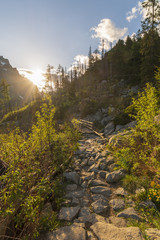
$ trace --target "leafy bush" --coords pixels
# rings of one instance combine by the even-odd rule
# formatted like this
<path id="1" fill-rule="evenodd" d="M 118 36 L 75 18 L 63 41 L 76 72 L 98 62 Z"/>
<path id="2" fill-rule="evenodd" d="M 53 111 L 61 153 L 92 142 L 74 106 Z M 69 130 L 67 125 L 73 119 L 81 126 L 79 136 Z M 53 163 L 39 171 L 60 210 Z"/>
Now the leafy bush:
<path id="1" fill-rule="evenodd" d="M 156 93 L 156 89 L 150 85 L 148 83 L 143 92 L 139 93 L 137 99 L 133 99 L 131 106 L 128 109 L 129 112 L 132 108 L 132 113 L 128 114 L 137 121 L 136 129 L 126 138 L 123 139 L 123 144 L 119 147 L 115 149 L 115 154 L 117 158 L 118 163 L 128 171 L 138 175 L 149 174 L 151 177 L 160 170 L 159 152 L 160 138 L 160 125 L 156 118 L 158 111 L 158 99 Z"/>
<path id="2" fill-rule="evenodd" d="M 78 133 L 69 126 L 64 126 L 60 132 L 56 132 L 54 125 L 55 125 L 54 118 L 55 109 L 50 102 L 42 105 L 41 112 L 36 112 L 37 123 L 32 126 L 32 131 L 28 136 L 18 129 L 13 131 L 7 135 L 1 135 L 0 142 L 0 155 L 2 160 L 8 163 L 8 168 L 5 175 L 0 177 L 0 181 L 3 186 L 0 196 L 0 220 L 2 220 L 9 217 L 10 221 L 10 227 L 12 231 L 11 236 L 27 239 L 32 239 L 37 236 L 39 232 L 46 227 L 46 223 L 49 228 L 52 229 L 57 225 L 56 218 L 56 212 L 53 211 L 52 214 L 44 219 L 41 215 L 41 211 L 43 210 L 45 203 L 50 201 L 54 202 L 56 209 L 58 201 L 60 189 L 59 178 L 54 178 L 54 173 L 59 170 L 63 171 L 68 163 L 73 151 L 75 148 L 78 137 Z"/>
<path id="3" fill-rule="evenodd" d="M 152 200 L 160 210 L 160 184 L 155 182 L 156 181 L 152 181 L 150 185 L 151 187 L 148 192 L 148 196 L 149 200 Z"/>

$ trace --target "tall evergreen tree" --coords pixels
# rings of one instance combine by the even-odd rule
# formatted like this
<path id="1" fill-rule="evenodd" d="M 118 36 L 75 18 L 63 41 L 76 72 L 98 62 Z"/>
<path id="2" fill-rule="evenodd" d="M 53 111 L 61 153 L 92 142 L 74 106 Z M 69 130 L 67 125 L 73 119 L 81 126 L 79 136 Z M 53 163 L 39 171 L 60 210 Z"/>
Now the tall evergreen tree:
<path id="1" fill-rule="evenodd" d="M 160 22 L 160 5 L 158 0 L 148 0 L 144 2 L 143 2 L 142 6 L 146 9 L 147 12 L 145 20 L 142 23 L 142 29 L 141 50 L 142 57 L 141 64 L 141 78 L 142 82 L 154 81 L 154 76 L 155 68 L 158 64 L 158 60 L 160 53 L 160 38 L 158 32 L 158 26 Z"/>

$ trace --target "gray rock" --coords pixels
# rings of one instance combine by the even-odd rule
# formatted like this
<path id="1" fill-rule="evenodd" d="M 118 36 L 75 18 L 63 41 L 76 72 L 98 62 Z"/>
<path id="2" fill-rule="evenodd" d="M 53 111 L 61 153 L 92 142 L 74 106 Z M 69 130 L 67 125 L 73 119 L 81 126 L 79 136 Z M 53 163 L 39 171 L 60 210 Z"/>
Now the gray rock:
<path id="1" fill-rule="evenodd" d="M 83 197 L 84 193 L 84 191 L 82 190 L 78 191 L 76 191 L 67 193 L 65 196 L 65 198 L 70 198 L 68 199 L 73 198 L 75 198 L 73 197 L 78 198 L 79 198 Z"/>
<path id="2" fill-rule="evenodd" d="M 100 200 L 98 200 L 91 204 L 92 207 L 94 212 L 98 214 L 106 213 L 109 208 L 108 201 Z"/>
<path id="3" fill-rule="evenodd" d="M 84 159 L 86 160 L 83 160 L 82 164 L 81 162 L 81 167 L 84 167 L 88 165 L 88 159 Z"/>
<path id="4" fill-rule="evenodd" d="M 121 196 L 125 196 L 129 194 L 123 189 L 125 188 L 120 187 L 114 191 L 114 194 Z"/>
<path id="5" fill-rule="evenodd" d="M 121 210 L 125 208 L 125 203 L 124 199 L 113 199 L 110 201 L 111 207 L 112 205 L 113 210 L 117 211 Z"/>
<path id="6" fill-rule="evenodd" d="M 69 184 L 66 186 L 66 190 L 69 191 L 75 191 L 77 189 L 77 185 L 75 184 Z"/>
<path id="7" fill-rule="evenodd" d="M 127 222 L 126 219 L 121 218 L 112 216 L 110 216 L 109 219 L 109 223 L 110 223 L 117 227 L 122 227 L 120 228 L 125 227 L 127 226 Z"/>
<path id="8" fill-rule="evenodd" d="M 89 186 L 107 186 L 106 182 L 100 181 L 102 180 L 94 179 L 96 180 L 91 180 L 88 182 Z"/>
<path id="9" fill-rule="evenodd" d="M 88 162 L 88 166 L 92 166 L 95 162 L 92 157 Z"/>
<path id="10" fill-rule="evenodd" d="M 159 230 L 155 228 L 148 228 L 150 229 L 146 229 L 145 232 L 147 236 L 148 236 L 150 240 L 160 240 L 160 230 Z"/>
<path id="11" fill-rule="evenodd" d="M 108 202 L 107 198 L 103 195 L 99 194 L 93 194 L 92 197 L 92 199 L 94 202 L 98 200 L 103 200 Z"/>
<path id="12" fill-rule="evenodd" d="M 93 213 L 94 214 L 90 214 L 88 215 L 83 217 L 79 217 L 79 218 L 74 220 L 74 222 L 80 223 L 84 223 L 88 225 L 91 225 L 96 223 L 97 222 L 103 222 L 108 223 L 108 220 L 107 220 L 103 217 L 97 214 Z"/>
<path id="13" fill-rule="evenodd" d="M 100 194 L 104 195 L 108 197 L 112 194 L 111 190 L 107 187 L 101 186 L 95 186 L 97 187 L 92 187 L 90 188 L 92 193 L 96 194 Z"/>
<path id="14" fill-rule="evenodd" d="M 95 234 L 99 240 L 127 240 L 125 239 L 134 240 L 143 240 L 142 234 L 139 228 L 137 227 L 119 228 L 111 224 L 109 224 L 102 222 L 98 222 L 91 226 L 91 229 Z"/>
<path id="15" fill-rule="evenodd" d="M 39 239 L 42 240 L 86 240 L 86 230 L 82 227 L 77 225 L 74 225 L 70 226 L 66 226 L 59 229 L 53 232 L 48 232 L 50 233 L 43 235 L 45 236 Z"/>
<path id="16" fill-rule="evenodd" d="M 141 219 L 138 215 L 136 211 L 135 211 L 133 207 L 129 207 L 131 208 L 128 208 L 117 214 L 117 217 L 131 218 L 137 220 L 141 220 Z"/>
<path id="17" fill-rule="evenodd" d="M 84 181 L 81 185 L 82 188 L 87 188 L 87 184 L 88 186 L 87 181 Z"/>
<path id="18" fill-rule="evenodd" d="M 98 172 L 99 166 L 100 165 L 94 164 L 87 170 L 90 172 Z"/>
<path id="19" fill-rule="evenodd" d="M 73 197 L 72 201 L 72 205 L 79 205 L 80 201 L 79 203 L 79 199 L 78 199 L 74 197 Z"/>
<path id="20" fill-rule="evenodd" d="M 98 173 L 99 177 L 105 179 L 106 175 L 108 172 L 106 171 L 99 171 Z"/>
<path id="21" fill-rule="evenodd" d="M 71 221 L 78 216 L 79 210 L 80 212 L 80 207 L 78 206 L 76 207 L 71 207 L 69 208 L 65 207 L 61 208 L 58 218 L 61 220 Z"/>
<path id="22" fill-rule="evenodd" d="M 119 170 L 109 173 L 106 175 L 106 181 L 109 183 L 113 183 L 117 182 L 122 179 L 125 175 L 124 170 L 123 169 L 119 169 Z"/>
<path id="23" fill-rule="evenodd" d="M 113 133 L 115 128 L 114 123 L 115 122 L 110 122 L 105 126 L 104 133 L 105 137 L 107 137 Z"/>
<path id="24" fill-rule="evenodd" d="M 97 240 L 97 239 L 91 231 L 87 231 L 87 240 Z"/>
<path id="25" fill-rule="evenodd" d="M 142 202 L 138 205 L 141 207 L 150 208 L 155 208 L 156 210 L 156 206 L 151 200 L 147 200 Z"/>
<path id="26" fill-rule="evenodd" d="M 81 208 L 81 209 L 79 213 L 79 217 L 88 216 L 90 213 L 90 211 L 88 207 L 85 207 Z"/>
<path id="27" fill-rule="evenodd" d="M 114 163 L 114 157 L 110 155 L 108 157 L 107 155 L 106 164 L 108 166 L 109 166 Z"/>
<path id="28" fill-rule="evenodd" d="M 85 172 L 82 172 L 82 177 L 81 177 L 83 181 L 89 181 L 92 177 L 91 173 L 87 172 L 83 173 Z"/>
<path id="29" fill-rule="evenodd" d="M 106 126 L 109 122 L 113 120 L 113 116 L 106 116 L 108 117 L 104 117 L 101 121 L 101 125 L 103 126 Z"/>
<path id="30" fill-rule="evenodd" d="M 69 181 L 71 181 L 77 184 L 79 184 L 80 177 L 78 173 L 76 172 L 67 172 L 62 175 Z"/>

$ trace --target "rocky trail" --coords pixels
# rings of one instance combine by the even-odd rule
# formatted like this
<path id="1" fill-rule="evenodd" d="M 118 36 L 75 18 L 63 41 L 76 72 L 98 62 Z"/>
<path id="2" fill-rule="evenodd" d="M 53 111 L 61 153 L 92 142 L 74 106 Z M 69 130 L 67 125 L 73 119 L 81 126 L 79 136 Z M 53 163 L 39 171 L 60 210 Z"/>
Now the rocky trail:
<path id="1" fill-rule="evenodd" d="M 141 240 L 145 239 L 142 234 L 142 233 L 138 227 L 127 227 L 128 219 L 131 219 L 141 221 L 141 216 L 139 216 L 135 209 L 135 204 L 131 199 L 129 195 L 121 186 L 120 180 L 125 174 L 123 170 L 124 169 L 114 170 L 116 166 L 112 155 L 106 148 L 106 139 L 99 134 L 92 130 L 92 124 L 86 123 L 83 122 L 82 126 L 83 137 L 79 142 L 79 148 L 75 153 L 73 159 L 73 165 L 64 174 L 66 192 L 65 199 L 66 199 L 61 208 L 58 217 L 65 226 L 55 231 L 47 233 L 39 238 L 42 240 Z M 151 228 L 146 230 L 147 239 L 160 239 L 160 231 Z"/>

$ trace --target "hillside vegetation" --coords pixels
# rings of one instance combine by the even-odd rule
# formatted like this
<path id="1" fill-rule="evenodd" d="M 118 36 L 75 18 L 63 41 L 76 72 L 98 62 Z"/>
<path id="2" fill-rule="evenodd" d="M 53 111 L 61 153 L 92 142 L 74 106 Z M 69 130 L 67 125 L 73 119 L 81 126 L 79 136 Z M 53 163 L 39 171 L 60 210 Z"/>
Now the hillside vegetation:
<path id="1" fill-rule="evenodd" d="M 72 156 L 77 147 L 77 142 L 80 137 L 77 126 L 78 121 L 71 118 L 90 118 L 96 129 L 100 130 L 106 138 L 106 152 L 111 150 L 116 162 L 115 168 L 122 168 L 127 175 L 122 180 L 125 189 L 133 195 L 137 188 L 144 189 L 138 196 L 132 195 L 138 201 L 151 200 L 157 208 L 148 213 L 143 212 L 146 222 L 159 229 L 160 209 L 160 91 L 160 57 L 159 14 L 158 1 L 147 0 L 144 8 L 149 9 L 146 18 L 142 24 L 142 29 L 132 38 L 128 36 L 127 41 L 119 40 L 115 46 L 104 54 L 104 48 L 99 61 L 89 49 L 89 66 L 77 66 L 68 74 L 64 74 L 64 70 L 60 65 L 59 72 L 62 78 L 58 78 L 54 89 L 52 80 L 51 65 L 48 66 L 46 74 L 46 92 L 36 92 L 34 96 L 35 101 L 31 101 L 33 96 L 31 89 L 33 85 L 19 76 L 16 69 L 11 68 L 8 61 L 0 65 L 1 82 L 0 89 L 0 97 L 1 103 L 0 114 L 1 118 L 0 125 L 0 183 L 1 187 L 0 200 L 0 239 L 36 239 L 41 232 L 52 230 L 63 224 L 57 219 L 57 214 L 63 200 L 64 193 L 62 177 L 63 173 L 72 163 Z M 116 136 L 105 135 L 105 129 L 108 123 L 115 126 L 124 124 L 136 119 L 136 126 L 123 134 L 116 132 Z M 99 111 L 107 111 L 107 123 L 103 123 L 92 116 Z M 50 202 L 52 206 L 52 211 L 45 212 Z M 8 73 L 4 74 L 4 66 L 8 69 Z M 23 102 L 19 101 L 19 96 L 24 98 Z M 28 98 L 26 87 L 30 93 Z M 23 83 L 26 88 L 22 90 Z M 5 61 L 1 56 L 0 61 Z M 112 133 L 116 131 L 114 126 Z M 10 72 L 11 76 L 7 77 Z"/>

